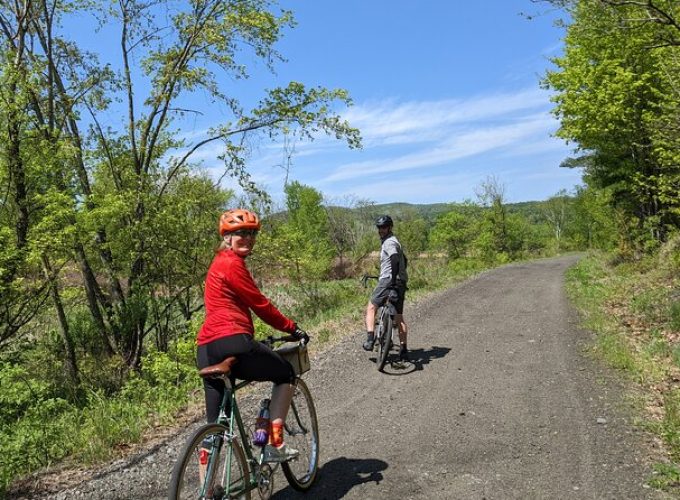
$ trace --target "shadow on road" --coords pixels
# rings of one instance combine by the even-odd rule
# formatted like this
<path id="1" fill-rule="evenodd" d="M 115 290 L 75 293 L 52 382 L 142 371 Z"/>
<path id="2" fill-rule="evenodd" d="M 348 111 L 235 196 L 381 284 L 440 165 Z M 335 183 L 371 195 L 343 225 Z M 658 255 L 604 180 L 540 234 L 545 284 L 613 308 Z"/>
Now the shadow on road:
<path id="1" fill-rule="evenodd" d="M 451 348 L 434 346 L 427 350 L 419 349 L 409 350 L 410 362 L 403 362 L 393 358 L 383 370 L 385 374 L 395 376 L 403 376 L 423 369 L 424 365 L 429 364 L 432 360 L 442 358 L 450 352 Z"/>
<path id="2" fill-rule="evenodd" d="M 323 465 L 319 470 L 318 476 L 314 485 L 306 495 L 294 490 L 289 486 L 270 497 L 278 500 L 298 498 L 309 498 L 330 500 L 343 498 L 353 488 L 361 484 L 374 482 L 378 485 L 383 479 L 382 471 L 388 469 L 388 463 L 378 459 L 355 459 L 340 457 L 332 460 Z M 278 474 L 275 479 L 285 481 L 282 475 Z"/>

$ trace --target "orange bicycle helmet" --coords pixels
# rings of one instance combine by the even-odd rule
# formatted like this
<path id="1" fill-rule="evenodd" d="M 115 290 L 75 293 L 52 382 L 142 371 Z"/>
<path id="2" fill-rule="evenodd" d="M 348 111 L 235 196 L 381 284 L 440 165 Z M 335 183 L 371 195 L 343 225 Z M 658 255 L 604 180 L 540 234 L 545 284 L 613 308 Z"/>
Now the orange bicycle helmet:
<path id="1" fill-rule="evenodd" d="M 258 216 L 254 213 L 245 209 L 233 209 L 225 212 L 221 215 L 219 223 L 219 231 L 221 236 L 227 233 L 242 229 L 254 229 L 259 230 L 261 226 Z"/>

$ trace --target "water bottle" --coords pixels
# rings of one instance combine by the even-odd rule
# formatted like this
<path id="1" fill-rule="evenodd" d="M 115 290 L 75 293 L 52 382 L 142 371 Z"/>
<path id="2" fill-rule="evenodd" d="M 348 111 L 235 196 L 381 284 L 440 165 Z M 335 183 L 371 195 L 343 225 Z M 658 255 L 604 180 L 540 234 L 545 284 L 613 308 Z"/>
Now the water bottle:
<path id="1" fill-rule="evenodd" d="M 209 452 L 207 449 L 203 448 L 199 450 L 199 464 L 203 466 L 207 465 L 209 456 Z"/>
<path id="2" fill-rule="evenodd" d="M 269 436 L 270 418 L 270 412 L 269 408 L 270 400 L 264 398 L 261 402 L 259 414 L 256 420 L 255 431 L 253 437 L 253 444 L 257 446 L 264 446 L 267 444 Z"/>
<path id="3" fill-rule="evenodd" d="M 207 465 L 209 455 L 212 448 L 213 443 L 212 436 L 211 436 L 204 439 L 201 445 L 199 452 L 199 464 L 203 466 Z"/>

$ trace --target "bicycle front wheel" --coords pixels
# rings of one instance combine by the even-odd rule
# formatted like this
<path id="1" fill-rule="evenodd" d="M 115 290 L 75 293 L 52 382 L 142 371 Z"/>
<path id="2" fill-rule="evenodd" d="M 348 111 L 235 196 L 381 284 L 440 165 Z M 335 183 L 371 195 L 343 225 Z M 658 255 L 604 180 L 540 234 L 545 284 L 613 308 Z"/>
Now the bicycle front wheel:
<path id="1" fill-rule="evenodd" d="M 295 391 L 285 425 L 285 441 L 293 448 L 299 451 L 299 457 L 282 464 L 282 469 L 289 484 L 298 491 L 307 491 L 312 485 L 317 474 L 319 458 L 319 432 L 316 412 L 311 394 L 303 379 L 297 379 Z"/>
<path id="2" fill-rule="evenodd" d="M 172 500 L 189 499 L 195 500 L 250 499 L 249 470 L 243 449 L 236 438 L 232 438 L 227 427 L 220 424 L 208 424 L 199 428 L 188 441 L 173 470 L 168 498 Z"/>
<path id="3" fill-rule="evenodd" d="M 392 344 L 392 330 L 393 324 L 391 316 L 386 313 L 383 316 L 383 321 L 381 327 L 381 336 L 379 339 L 379 345 L 377 363 L 377 367 L 378 371 L 382 371 L 386 363 Z"/>

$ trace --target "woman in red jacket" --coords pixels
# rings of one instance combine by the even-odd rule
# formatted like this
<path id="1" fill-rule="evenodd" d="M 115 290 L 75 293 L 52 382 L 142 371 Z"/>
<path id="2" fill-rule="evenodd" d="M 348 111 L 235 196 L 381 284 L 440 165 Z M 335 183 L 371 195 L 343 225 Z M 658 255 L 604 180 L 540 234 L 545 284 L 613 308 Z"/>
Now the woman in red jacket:
<path id="1" fill-rule="evenodd" d="M 255 381 L 270 381 L 274 383 L 270 407 L 272 423 L 271 444 L 264 449 L 267 461 L 284 461 L 297 456 L 297 451 L 283 444 L 283 426 L 294 391 L 295 374 L 291 365 L 270 348 L 254 339 L 254 330 L 251 311 L 268 324 L 281 331 L 299 336 L 304 334 L 293 321 L 282 314 L 259 290 L 246 266 L 245 259 L 252 252 L 260 225 L 257 215 L 245 209 L 236 209 L 225 212 L 220 218 L 219 231 L 223 240 L 206 275 L 204 296 L 206 317 L 197 337 L 197 364 L 199 369 L 218 363 L 230 356 L 237 356 L 238 362 L 232 367 L 232 375 L 237 379 Z M 221 382 L 207 378 L 204 382 L 207 421 L 212 422 L 217 420 L 220 402 L 223 396 L 224 386 Z"/>

